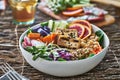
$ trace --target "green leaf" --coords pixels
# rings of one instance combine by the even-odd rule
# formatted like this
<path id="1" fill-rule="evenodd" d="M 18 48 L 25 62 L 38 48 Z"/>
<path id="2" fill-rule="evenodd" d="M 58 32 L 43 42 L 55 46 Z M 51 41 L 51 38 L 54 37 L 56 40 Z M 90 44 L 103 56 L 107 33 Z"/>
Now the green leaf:
<path id="1" fill-rule="evenodd" d="M 28 52 L 33 53 L 34 51 L 32 47 L 29 47 L 25 48 Z"/>
<path id="2" fill-rule="evenodd" d="M 81 60 L 86 58 L 83 56 L 77 59 Z"/>
<path id="3" fill-rule="evenodd" d="M 100 30 L 99 30 L 94 33 L 99 37 L 103 34 Z"/>
<path id="4" fill-rule="evenodd" d="M 29 28 L 28 29 L 27 35 L 33 31 L 31 30 L 33 29 Z"/>
<path id="5" fill-rule="evenodd" d="M 98 30 L 100 31 L 96 31 L 95 34 L 99 37 L 98 41 L 100 45 L 100 46 L 105 47 L 103 45 L 104 37 L 104 33 L 103 35 L 102 31 Z"/>
<path id="6" fill-rule="evenodd" d="M 41 26 L 48 26 L 48 22 L 49 21 L 40 23 Z"/>
<path id="7" fill-rule="evenodd" d="M 103 49 L 104 46 L 103 45 L 104 35 L 102 35 L 98 38 L 100 39 L 98 40 L 100 45 L 101 45 Z"/>
<path id="8" fill-rule="evenodd" d="M 91 57 L 95 55 L 96 54 L 91 53 L 90 55 L 89 53 L 89 57 Z"/>
<path id="9" fill-rule="evenodd" d="M 52 61 L 53 59 L 48 56 L 44 57 L 43 58 L 47 60 Z"/>
<path id="10" fill-rule="evenodd" d="M 62 58 L 58 58 L 58 61 L 66 61 L 66 60 Z"/>
<path id="11" fill-rule="evenodd" d="M 39 56 L 39 54 L 35 54 L 37 55 L 34 55 L 32 59 L 35 61 Z"/>
<path id="12" fill-rule="evenodd" d="M 89 4 L 90 2 L 90 0 L 80 0 L 80 3 L 83 4 Z"/>

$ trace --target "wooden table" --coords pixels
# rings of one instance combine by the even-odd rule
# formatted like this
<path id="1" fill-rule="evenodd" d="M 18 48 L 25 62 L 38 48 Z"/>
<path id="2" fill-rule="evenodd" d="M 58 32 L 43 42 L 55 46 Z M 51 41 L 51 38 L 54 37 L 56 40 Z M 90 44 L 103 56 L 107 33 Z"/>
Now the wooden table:
<path id="1" fill-rule="evenodd" d="M 99 4 L 97 5 L 101 7 L 101 8 L 105 8 L 103 9 L 110 11 L 108 12 L 116 18 L 116 22 L 113 24 L 108 26 L 102 27 L 100 28 L 104 30 L 110 39 L 110 43 L 111 42 L 109 50 L 104 58 L 99 65 L 98 65 L 90 71 L 81 75 L 72 77 L 64 78 L 56 77 L 49 75 L 43 73 L 37 70 L 32 67 L 24 60 L 18 47 L 18 39 L 22 32 L 23 32 L 29 27 L 27 26 L 19 26 L 18 28 L 14 25 L 12 24 L 12 20 L 11 9 L 7 8 L 6 13 L 5 15 L 0 17 L 0 62 L 8 62 L 17 72 L 21 73 L 25 76 L 31 79 L 32 80 L 120 80 L 120 8 L 116 8 L 112 6 L 108 6 Z M 35 18 L 36 19 L 34 24 L 33 25 L 47 20 L 52 19 L 52 18 L 44 14 L 38 10 L 37 10 Z M 4 74 L 3 73 L 0 69 L 0 76 Z M 18 35 L 18 36 L 16 35 L 17 33 Z"/>

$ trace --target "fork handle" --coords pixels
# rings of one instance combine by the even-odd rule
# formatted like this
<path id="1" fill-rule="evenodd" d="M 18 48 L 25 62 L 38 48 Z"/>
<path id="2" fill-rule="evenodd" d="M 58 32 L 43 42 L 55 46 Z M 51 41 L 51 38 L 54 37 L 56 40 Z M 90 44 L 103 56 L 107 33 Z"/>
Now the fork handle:
<path id="1" fill-rule="evenodd" d="M 19 74 L 15 71 L 13 72 L 20 78 L 22 78 L 22 80 L 31 80 Z"/>

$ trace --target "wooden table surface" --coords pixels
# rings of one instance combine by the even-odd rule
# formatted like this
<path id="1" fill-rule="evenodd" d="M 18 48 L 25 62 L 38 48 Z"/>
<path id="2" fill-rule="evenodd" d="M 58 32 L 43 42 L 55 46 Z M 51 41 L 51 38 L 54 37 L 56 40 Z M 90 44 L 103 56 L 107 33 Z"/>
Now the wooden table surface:
<path id="1" fill-rule="evenodd" d="M 104 58 L 100 63 L 99 65 L 98 65 L 94 68 L 88 72 L 81 75 L 76 76 L 72 77 L 63 78 L 51 76 L 52 75 L 48 75 L 37 70 L 32 67 L 25 61 L 21 55 L 21 53 L 18 47 L 18 40 L 22 32 L 23 32 L 30 26 L 19 26 L 18 28 L 14 25 L 12 23 L 12 18 L 11 9 L 7 8 L 6 13 L 5 15 L 0 17 L 0 62 L 8 62 L 17 72 L 21 73 L 25 76 L 29 78 L 31 80 L 120 80 L 120 8 L 117 8 L 110 5 L 106 5 L 96 4 L 100 7 L 108 11 L 112 15 L 116 18 L 116 22 L 114 24 L 107 26 L 101 27 L 101 29 L 103 29 L 105 31 L 109 38 L 111 43 L 110 44 L 109 50 Z M 38 10 L 37 11 L 35 17 L 35 22 L 33 25 L 47 20 L 52 19 L 52 18 L 46 15 Z M 0 76 L 4 75 L 3 74 L 3 73 L 0 69 Z"/>

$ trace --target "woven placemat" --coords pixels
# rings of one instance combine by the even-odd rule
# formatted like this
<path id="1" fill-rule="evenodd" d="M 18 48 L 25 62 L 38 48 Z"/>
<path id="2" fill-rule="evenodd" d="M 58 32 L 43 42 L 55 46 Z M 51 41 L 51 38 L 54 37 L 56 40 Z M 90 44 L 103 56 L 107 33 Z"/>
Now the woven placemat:
<path id="1" fill-rule="evenodd" d="M 84 74 L 72 77 L 62 78 L 49 75 L 41 72 L 37 70 L 28 64 L 23 58 L 21 54 L 21 53 L 17 47 L 18 46 L 18 42 L 17 41 L 20 36 L 29 26 L 18 26 L 18 27 L 12 24 L 12 11 L 8 8 L 5 15 L 0 17 L 0 62 L 8 62 L 18 73 L 22 74 L 31 80 L 120 80 L 120 44 L 120 21 L 120 11 L 116 8 L 112 6 L 108 6 L 98 5 L 101 7 L 109 11 L 111 15 L 115 17 L 116 18 L 116 22 L 108 27 L 104 27 L 100 28 L 103 29 L 106 33 L 110 39 L 111 42 L 109 51 L 107 53 L 105 57 L 101 62 L 100 64 L 95 67 L 95 68 L 88 72 Z M 52 19 L 54 19 L 43 13 L 39 10 L 37 10 L 35 18 L 35 23 L 32 25 L 38 24 L 38 23 Z M 0 76 L 4 75 L 3 74 L 2 70 L 0 70 Z M 17 37 L 16 34 L 16 30 L 17 32 Z"/>

